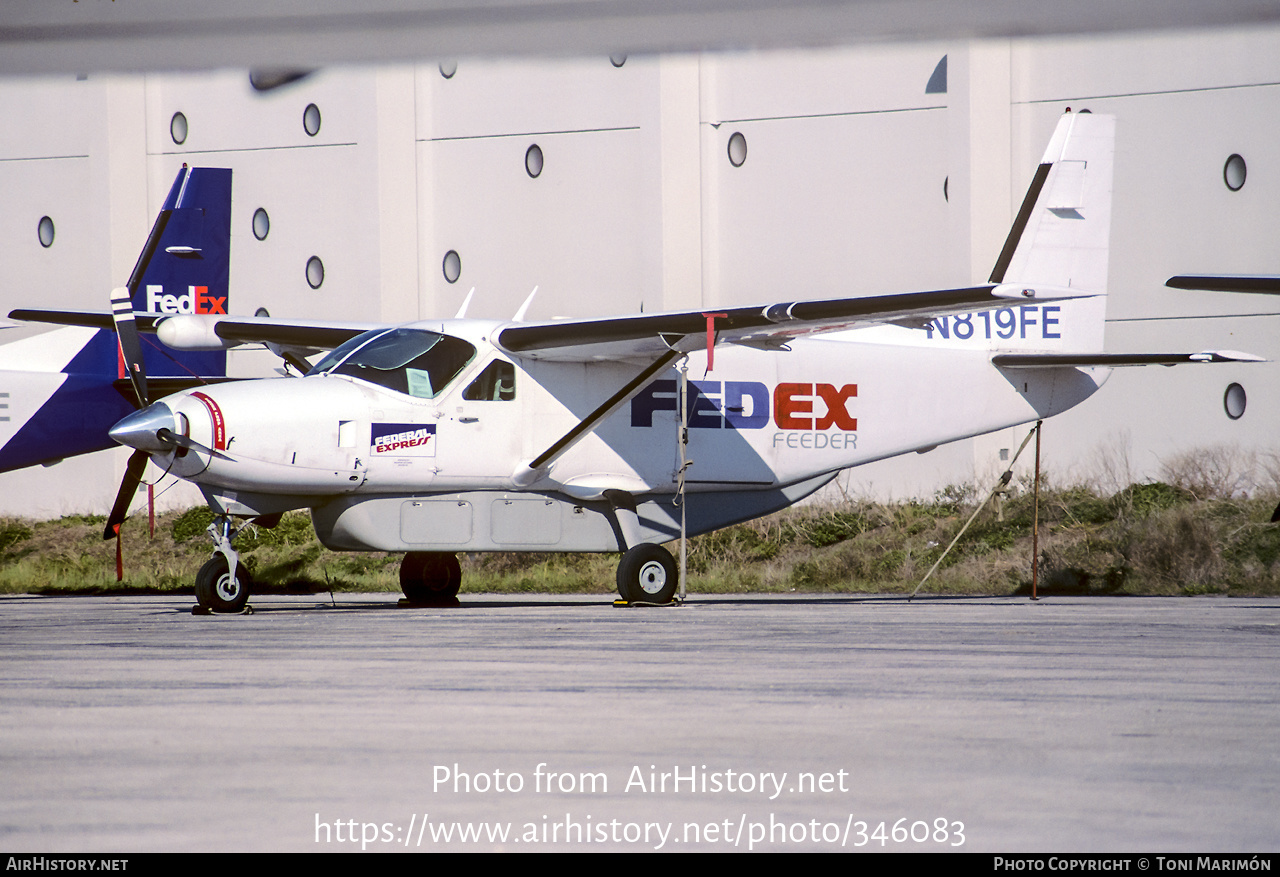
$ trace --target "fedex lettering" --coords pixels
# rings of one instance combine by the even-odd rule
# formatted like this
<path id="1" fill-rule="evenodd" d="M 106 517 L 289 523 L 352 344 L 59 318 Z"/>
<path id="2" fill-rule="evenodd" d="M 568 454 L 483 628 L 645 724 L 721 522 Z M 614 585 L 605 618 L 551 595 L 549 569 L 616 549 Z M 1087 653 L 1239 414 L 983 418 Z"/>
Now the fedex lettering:
<path id="1" fill-rule="evenodd" d="M 857 418 L 849 414 L 847 407 L 850 400 L 857 397 L 857 384 L 836 385 L 786 382 L 778 384 L 771 394 L 764 383 L 746 381 L 689 381 L 689 426 L 693 428 L 762 429 L 770 422 L 770 404 L 772 399 L 772 419 L 777 428 L 787 430 L 828 430 L 832 428 L 849 432 L 858 430 Z M 636 427 L 651 427 L 654 412 L 677 411 L 677 389 L 675 380 L 659 380 L 651 383 L 631 400 L 631 426 Z"/>
<path id="2" fill-rule="evenodd" d="M 226 296 L 218 297 L 209 295 L 207 286 L 188 286 L 188 294 L 177 296 L 164 293 L 162 285 L 149 284 L 146 288 L 147 292 L 147 311 L 169 314 L 213 314 L 226 315 Z"/>
<path id="3" fill-rule="evenodd" d="M 948 339 L 953 336 L 961 341 L 975 338 L 992 339 L 993 335 L 1001 339 L 1009 339 L 1017 335 L 1020 339 L 1037 338 L 1048 340 L 1061 338 L 1059 317 L 1061 305 L 1020 305 L 1016 307 L 1002 308 L 997 310 L 938 317 L 926 326 L 927 337 Z"/>

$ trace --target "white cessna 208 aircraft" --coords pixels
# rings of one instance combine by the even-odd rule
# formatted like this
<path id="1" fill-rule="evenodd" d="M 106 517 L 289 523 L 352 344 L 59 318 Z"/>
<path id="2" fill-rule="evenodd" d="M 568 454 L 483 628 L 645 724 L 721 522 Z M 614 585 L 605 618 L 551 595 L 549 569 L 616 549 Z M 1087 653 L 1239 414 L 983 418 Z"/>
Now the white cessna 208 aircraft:
<path id="1" fill-rule="evenodd" d="M 689 466 L 684 477 L 688 532 L 701 533 L 776 511 L 812 493 L 845 468 L 1052 416 L 1085 400 L 1116 365 L 1258 359 L 1229 351 L 1192 354 L 1107 354 L 1102 352 L 1111 207 L 1114 119 L 1097 114 L 1067 114 L 1059 122 L 988 283 L 975 287 L 903 294 L 589 320 L 518 323 L 459 318 L 392 327 L 192 314 L 133 314 L 126 294 L 117 296 L 116 324 L 131 376 L 143 377 L 130 355 L 139 326 L 179 350 L 218 350 L 263 342 L 308 372 L 302 377 L 249 380 L 184 391 L 148 405 L 115 424 L 110 436 L 136 450 L 108 531 L 122 518 L 148 456 L 160 470 L 198 484 L 215 514 L 213 556 L 196 579 L 197 599 L 208 609 L 234 612 L 245 605 L 251 585 L 232 545 L 235 518 L 270 519 L 290 509 L 310 509 L 318 538 L 331 549 L 406 552 L 399 578 L 411 601 L 454 596 L 460 585 L 459 551 L 623 551 L 616 582 L 623 599 L 670 602 L 677 584 L 673 555 L 660 545 L 679 536 L 681 511 L 675 503 L 682 473 L 677 404 L 679 360 L 693 370 L 686 403 Z M 25 311 L 11 316 L 62 323 L 84 321 L 88 315 Z M 836 329 L 857 329 L 836 340 L 812 336 Z M 328 350 L 314 367 L 301 359 Z"/>

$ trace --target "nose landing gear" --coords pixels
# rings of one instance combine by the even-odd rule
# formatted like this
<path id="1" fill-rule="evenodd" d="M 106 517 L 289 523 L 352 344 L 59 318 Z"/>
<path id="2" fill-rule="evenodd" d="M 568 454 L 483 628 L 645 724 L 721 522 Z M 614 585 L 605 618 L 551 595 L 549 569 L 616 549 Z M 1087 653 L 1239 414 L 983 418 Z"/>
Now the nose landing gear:
<path id="1" fill-rule="evenodd" d="M 196 576 L 195 590 L 199 608 L 207 612 L 226 613 L 237 613 L 244 610 L 250 594 L 250 580 L 247 569 L 239 562 L 238 554 L 232 546 L 232 540 L 239 530 L 233 526 L 231 516 L 223 514 L 217 516 L 207 530 L 214 543 L 214 556 L 202 566 Z"/>

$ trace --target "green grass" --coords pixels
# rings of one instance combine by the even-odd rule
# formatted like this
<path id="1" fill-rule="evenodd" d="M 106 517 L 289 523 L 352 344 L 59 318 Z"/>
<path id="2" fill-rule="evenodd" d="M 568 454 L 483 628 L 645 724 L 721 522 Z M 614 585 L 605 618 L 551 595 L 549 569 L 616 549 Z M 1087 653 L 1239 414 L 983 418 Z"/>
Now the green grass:
<path id="1" fill-rule="evenodd" d="M 1081 486 L 1043 488 L 1039 510 L 1040 548 L 1039 587 L 1048 593 L 1280 595 L 1280 526 L 1268 523 L 1276 491 L 1256 491 L 1253 496 L 1201 496 L 1178 485 L 1143 482 L 1109 495 Z M 857 500 L 798 507 L 692 539 L 688 548 L 689 588 L 694 593 L 907 593 L 914 589 L 976 507 L 978 491 L 962 486 L 944 489 L 932 498 L 890 503 Z M 190 593 L 195 574 L 212 552 L 205 530 L 213 518 L 205 508 L 159 516 L 154 539 L 140 519 L 124 526 L 125 581 L 115 581 L 115 542 L 101 540 L 103 518 L 78 516 L 43 522 L 0 519 L 0 593 Z M 398 554 L 329 552 L 317 542 L 306 514 L 290 513 L 274 528 L 246 526 L 235 542 L 259 592 L 398 591 Z M 1028 588 L 1031 577 L 1032 496 L 1025 486 L 1014 484 L 1000 505 L 985 508 L 923 589 L 926 594 L 1009 594 Z M 462 556 L 465 591 L 503 593 L 612 593 L 618 555 L 493 553 Z"/>

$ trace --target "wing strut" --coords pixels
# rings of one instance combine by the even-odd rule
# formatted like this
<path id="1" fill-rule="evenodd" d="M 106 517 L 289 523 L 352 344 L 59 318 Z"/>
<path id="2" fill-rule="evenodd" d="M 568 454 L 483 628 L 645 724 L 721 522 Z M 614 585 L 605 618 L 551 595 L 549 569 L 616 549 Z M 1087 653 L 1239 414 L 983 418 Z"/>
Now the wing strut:
<path id="1" fill-rule="evenodd" d="M 557 459 L 588 435 L 602 422 L 638 393 L 654 375 L 660 372 L 685 353 L 672 347 L 621 388 L 529 463 L 517 471 L 516 483 L 531 483 L 535 473 Z"/>

